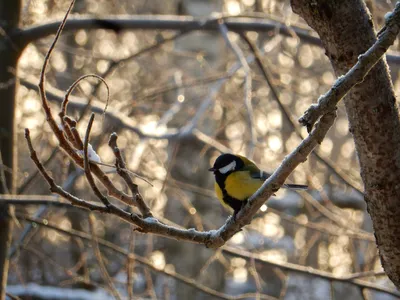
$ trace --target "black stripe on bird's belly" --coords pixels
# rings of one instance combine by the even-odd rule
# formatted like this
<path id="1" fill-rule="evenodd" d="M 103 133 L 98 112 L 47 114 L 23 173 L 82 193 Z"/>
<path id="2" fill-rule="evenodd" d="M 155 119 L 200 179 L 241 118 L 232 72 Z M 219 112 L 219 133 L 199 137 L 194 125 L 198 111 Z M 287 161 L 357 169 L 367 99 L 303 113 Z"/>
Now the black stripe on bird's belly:
<path id="1" fill-rule="evenodd" d="M 243 201 L 237 200 L 239 199 L 234 198 L 229 195 L 228 194 L 224 188 L 223 191 L 223 201 L 231 207 L 234 211 L 236 213 L 247 203 L 247 199 Z"/>
<path id="2" fill-rule="evenodd" d="M 242 206 L 246 204 L 247 200 L 242 201 L 235 198 L 229 195 L 225 188 L 225 182 L 226 178 L 230 173 L 225 174 L 227 175 L 217 174 L 216 177 L 216 181 L 218 184 L 223 194 L 223 201 L 233 209 L 235 213 L 239 212 L 242 207 Z"/>

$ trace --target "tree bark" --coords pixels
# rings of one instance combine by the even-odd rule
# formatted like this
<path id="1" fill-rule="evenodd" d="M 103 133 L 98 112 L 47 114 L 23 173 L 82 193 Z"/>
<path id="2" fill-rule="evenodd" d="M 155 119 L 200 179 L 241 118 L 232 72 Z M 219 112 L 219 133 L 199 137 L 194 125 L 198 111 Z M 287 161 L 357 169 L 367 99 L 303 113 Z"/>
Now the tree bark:
<path id="1" fill-rule="evenodd" d="M 400 143 L 400 124 L 396 101 L 387 65 L 385 60 L 381 60 L 366 77 L 363 83 L 358 85 L 345 97 L 344 101 L 349 121 L 350 130 L 354 139 L 361 169 L 361 175 L 365 188 L 365 201 L 373 222 L 375 236 L 382 264 L 387 274 L 396 286 L 400 289 L 400 236 L 399 232 L 400 224 L 400 186 L 398 182 L 400 175 L 400 159 L 399 155 Z M 356 61 L 359 54 L 364 53 L 376 40 L 373 23 L 364 2 L 360 0 L 334 1 L 320 0 L 311 1 L 303 0 L 291 0 L 293 11 L 301 16 L 319 35 L 337 76 L 342 75 L 351 68 Z"/>
<path id="2" fill-rule="evenodd" d="M 7 37 L 11 33 L 18 27 L 19 23 L 21 4 L 21 0 L 10 1 L 8 0 L 0 0 L 0 18 L 2 33 L 0 39 L 0 86 L 0 99 L 1 103 L 0 116 L 0 148 L 2 159 L 2 163 L 13 172 L 5 172 L 5 185 L 0 184 L 0 193 L 15 193 L 16 170 L 17 172 L 16 164 L 17 160 L 16 155 L 14 120 L 17 61 L 21 52 Z M 8 251 L 11 244 L 12 222 L 10 217 L 11 209 L 10 205 L 0 204 L 0 300 L 5 299 L 9 261 L 8 260 Z"/>

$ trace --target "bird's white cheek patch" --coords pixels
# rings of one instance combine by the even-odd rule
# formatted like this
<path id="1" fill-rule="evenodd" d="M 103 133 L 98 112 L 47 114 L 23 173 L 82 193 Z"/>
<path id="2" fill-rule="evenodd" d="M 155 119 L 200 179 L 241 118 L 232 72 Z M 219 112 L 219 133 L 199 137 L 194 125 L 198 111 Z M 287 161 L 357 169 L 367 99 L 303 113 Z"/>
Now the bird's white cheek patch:
<path id="1" fill-rule="evenodd" d="M 224 174 L 230 171 L 235 169 L 236 165 L 236 161 L 234 161 L 224 167 L 220 168 L 219 171 L 222 174 Z"/>

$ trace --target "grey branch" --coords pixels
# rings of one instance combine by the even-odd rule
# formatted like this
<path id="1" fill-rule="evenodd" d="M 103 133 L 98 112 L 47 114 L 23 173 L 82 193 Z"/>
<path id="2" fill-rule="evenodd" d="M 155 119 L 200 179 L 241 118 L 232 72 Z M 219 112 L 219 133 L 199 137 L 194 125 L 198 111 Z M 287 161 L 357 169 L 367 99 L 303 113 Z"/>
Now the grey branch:
<path id="1" fill-rule="evenodd" d="M 133 15 L 129 16 L 110 16 L 102 18 L 84 17 L 71 17 L 66 25 L 64 30 L 69 31 L 75 31 L 81 29 L 96 29 L 125 30 L 173 30 L 186 31 L 199 30 L 218 31 L 218 27 L 217 22 L 209 22 L 217 19 L 201 18 L 197 18 L 190 16 L 160 15 Z M 291 37 L 294 34 L 302 40 L 310 44 L 318 46 L 322 46 L 320 39 L 318 37 L 311 35 L 311 31 L 301 27 L 293 26 L 289 27 L 283 23 L 276 21 L 250 17 L 225 17 L 224 22 L 230 31 L 239 33 L 249 31 L 264 32 L 273 31 L 276 33 Z M 53 34 L 55 34 L 60 24 L 60 20 L 54 22 L 37 25 L 18 30 L 9 36 L 21 50 L 30 43 Z M 400 64 L 400 57 L 396 55 L 387 55 L 389 63 Z"/>

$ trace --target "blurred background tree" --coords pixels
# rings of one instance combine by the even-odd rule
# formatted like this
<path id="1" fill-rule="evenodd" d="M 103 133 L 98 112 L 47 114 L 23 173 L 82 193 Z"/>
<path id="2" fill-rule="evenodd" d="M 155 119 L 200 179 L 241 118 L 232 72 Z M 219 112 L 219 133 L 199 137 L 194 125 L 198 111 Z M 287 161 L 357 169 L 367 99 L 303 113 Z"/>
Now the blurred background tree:
<path id="1" fill-rule="evenodd" d="M 16 204 L 15 220 L 1 213 L 0 258 L 4 263 L 9 252 L 7 293 L 23 298 L 62 299 L 68 295 L 77 299 L 114 298 L 149 299 L 230 299 L 235 296 L 247 299 L 389 299 L 398 297 L 393 285 L 383 272 L 377 251 L 371 223 L 363 198 L 359 167 L 343 103 L 338 106 L 338 118 L 322 144 L 292 175 L 290 180 L 311 185 L 308 193 L 280 190 L 243 231 L 235 235 L 227 245 L 217 250 L 133 231 L 132 226 L 114 217 L 89 213 L 65 203 L 56 205 L 54 199 L 48 197 L 48 187 L 29 158 L 23 135 L 24 128 L 29 128 L 37 151 L 55 180 L 69 192 L 88 200 L 94 200 L 83 173 L 60 151 L 45 118 L 36 87 L 44 57 L 56 30 L 38 26 L 61 19 L 70 1 L 39 0 L 3 1 L 0 6 L 1 18 L 8 26 L 2 25 L 2 54 L 0 89 L 2 104 L 0 126 L 9 130 L 16 124 L 15 134 L 2 134 L 1 150 L 4 163 L 2 193 L 6 193 L 4 176 L 10 189 L 21 195 L 19 199 L 1 203 L 1 211 L 10 209 L 8 203 Z M 111 96 L 104 118 L 98 118 L 92 132 L 91 143 L 105 163 L 114 164 L 114 158 L 107 144 L 110 133 L 115 131 L 129 169 L 149 179 L 154 186 L 136 180 L 145 200 L 156 217 L 167 223 L 200 230 L 216 229 L 223 224 L 229 215 L 216 200 L 213 191 L 213 176 L 206 171 L 222 150 L 247 155 L 267 171 L 273 170 L 307 133 L 295 120 L 335 81 L 335 75 L 318 38 L 292 10 L 288 2 L 276 0 L 166 1 L 100 1 L 82 0 L 76 2 L 71 20 L 80 17 L 138 18 L 141 22 L 116 25 L 106 21 L 66 28 L 53 54 L 47 74 L 47 89 L 54 108 L 59 107 L 64 91 L 80 76 L 94 72 L 107 80 Z M 80 83 L 71 100 L 69 114 L 79 120 L 78 126 L 83 137 L 90 111 L 101 113 L 105 106 L 106 89 L 95 80 L 89 79 Z M 177 15 L 192 15 L 205 23 L 208 17 L 236 16 L 236 30 L 225 20 L 231 32 L 192 30 L 185 22 L 192 19 Z M 382 27 L 385 13 L 393 9 L 394 4 L 387 1 L 370 1 L 376 29 Z M 388 58 L 394 86 L 398 90 L 398 58 L 395 44 Z M 262 53 L 263 73 L 253 51 Z M 102 167 L 119 184 L 112 168 Z M 12 233 L 12 247 L 7 251 L 8 233 Z M 24 33 L 15 32 L 18 22 Z M 15 114 L 13 100 L 16 89 Z M 18 159 L 18 169 L 12 158 Z M 143 18 L 134 15 L 151 15 Z"/>

